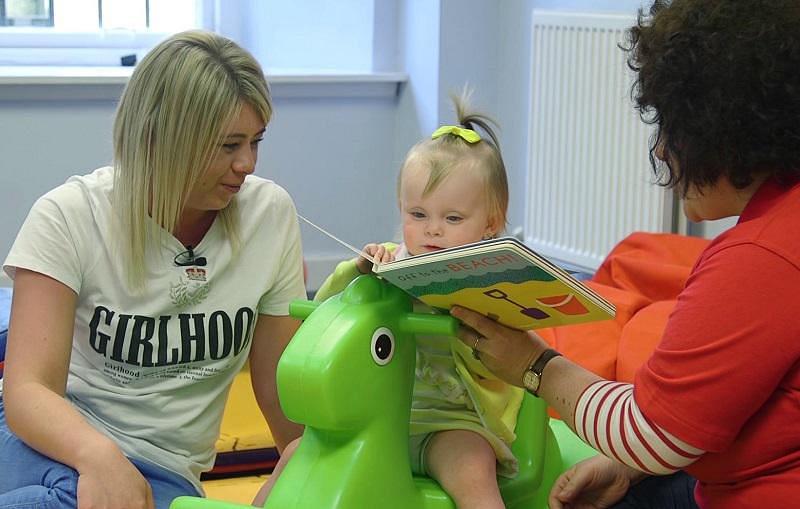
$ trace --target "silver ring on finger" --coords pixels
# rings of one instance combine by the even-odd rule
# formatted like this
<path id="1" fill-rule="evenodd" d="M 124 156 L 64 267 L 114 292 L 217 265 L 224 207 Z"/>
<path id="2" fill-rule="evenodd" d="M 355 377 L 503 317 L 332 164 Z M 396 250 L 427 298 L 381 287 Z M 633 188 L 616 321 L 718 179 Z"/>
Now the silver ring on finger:
<path id="1" fill-rule="evenodd" d="M 477 334 L 472 348 L 472 352 L 473 356 L 476 360 L 480 360 L 479 355 L 480 353 L 478 349 L 478 346 L 481 340 L 485 338 L 479 334 Z"/>

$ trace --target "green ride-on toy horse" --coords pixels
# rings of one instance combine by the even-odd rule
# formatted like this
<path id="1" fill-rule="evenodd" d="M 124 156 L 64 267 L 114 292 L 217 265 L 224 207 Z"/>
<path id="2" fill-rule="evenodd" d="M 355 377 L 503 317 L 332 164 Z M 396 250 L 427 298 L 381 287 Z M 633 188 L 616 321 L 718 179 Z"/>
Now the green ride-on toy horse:
<path id="1" fill-rule="evenodd" d="M 448 316 L 413 312 L 411 298 L 399 289 L 373 276 L 365 275 L 357 278 L 341 293 L 320 304 L 308 301 L 293 301 L 290 314 L 305 320 L 281 357 L 277 373 L 278 392 L 283 410 L 289 419 L 305 425 L 303 439 L 275 485 L 265 505 L 266 509 L 455 509 L 454 503 L 434 480 L 412 476 L 408 450 L 409 423 L 416 354 L 415 336 L 420 334 L 455 335 L 459 322 Z M 499 479 L 501 492 L 508 509 L 543 508 L 547 506 L 547 496 L 556 477 L 571 464 L 595 453 L 558 420 L 550 423 L 544 402 L 526 394 L 518 419 L 516 440 L 512 447 L 521 468 L 515 479 Z M 250 506 L 192 497 L 178 497 L 169 509 L 230 509 Z"/>

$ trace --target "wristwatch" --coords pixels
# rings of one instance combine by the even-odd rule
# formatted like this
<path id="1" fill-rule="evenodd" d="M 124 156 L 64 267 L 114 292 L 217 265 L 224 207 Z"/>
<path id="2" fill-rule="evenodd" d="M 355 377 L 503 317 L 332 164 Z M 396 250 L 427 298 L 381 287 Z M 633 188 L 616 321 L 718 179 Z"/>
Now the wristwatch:
<path id="1" fill-rule="evenodd" d="M 554 358 L 562 355 L 554 349 L 549 348 L 542 352 L 538 357 L 524 373 L 523 376 L 523 384 L 526 390 L 534 396 L 538 398 L 538 391 L 540 387 L 542 373 L 547 363 Z"/>

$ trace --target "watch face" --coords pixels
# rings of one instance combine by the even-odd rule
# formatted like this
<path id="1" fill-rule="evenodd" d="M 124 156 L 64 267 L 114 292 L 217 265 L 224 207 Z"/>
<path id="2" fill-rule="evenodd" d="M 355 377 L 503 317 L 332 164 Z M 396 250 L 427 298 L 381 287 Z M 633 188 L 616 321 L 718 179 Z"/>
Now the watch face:
<path id="1" fill-rule="evenodd" d="M 523 379 L 523 383 L 526 389 L 534 394 L 538 390 L 540 379 L 533 371 L 527 370 L 524 374 Z"/>

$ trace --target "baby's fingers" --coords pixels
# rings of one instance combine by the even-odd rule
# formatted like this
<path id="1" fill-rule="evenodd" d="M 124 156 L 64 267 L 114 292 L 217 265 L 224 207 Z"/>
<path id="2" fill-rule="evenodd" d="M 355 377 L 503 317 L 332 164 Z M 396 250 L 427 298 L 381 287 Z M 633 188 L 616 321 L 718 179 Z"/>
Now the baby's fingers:
<path id="1" fill-rule="evenodd" d="M 374 256 L 376 253 L 381 247 L 380 245 L 374 243 L 370 243 L 370 244 L 365 245 L 363 249 L 362 250 L 363 253 L 365 253 L 370 256 Z"/>
<path id="2" fill-rule="evenodd" d="M 380 261 L 383 263 L 394 261 L 394 253 L 382 247 L 383 251 Z"/>

